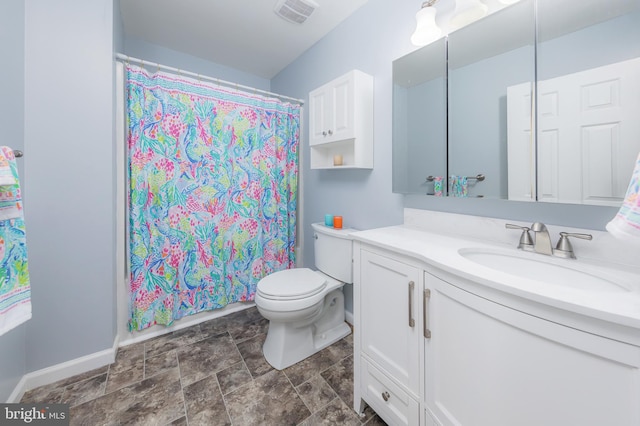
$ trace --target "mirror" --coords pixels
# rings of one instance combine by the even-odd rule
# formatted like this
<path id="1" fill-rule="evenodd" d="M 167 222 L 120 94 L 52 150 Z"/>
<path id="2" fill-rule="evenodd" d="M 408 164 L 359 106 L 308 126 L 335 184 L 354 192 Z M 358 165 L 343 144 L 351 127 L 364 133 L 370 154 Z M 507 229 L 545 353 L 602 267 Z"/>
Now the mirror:
<path id="1" fill-rule="evenodd" d="M 533 0 L 522 0 L 512 6 L 502 9 L 450 34 L 448 42 L 448 88 L 449 174 L 466 177 L 466 194 L 470 197 L 483 197 L 495 199 L 507 198 L 509 186 L 507 160 L 508 156 L 507 141 L 515 136 L 521 144 L 530 148 L 532 143 L 531 128 L 532 83 L 535 79 L 535 25 Z M 509 134 L 508 118 L 512 119 L 509 109 L 508 93 L 513 86 L 523 87 L 517 101 L 523 109 L 516 118 L 519 125 L 518 133 Z M 465 196 L 463 191 L 456 191 L 455 184 L 451 195 Z M 476 179 L 477 174 L 485 175 L 485 180 Z"/>
<path id="2" fill-rule="evenodd" d="M 446 40 L 442 38 L 407 55 L 393 62 L 393 192 L 407 194 L 435 194 L 435 180 L 427 180 L 427 176 L 447 177 L 446 98 Z M 446 195 L 446 180 L 443 186 L 442 195 Z"/>
<path id="3" fill-rule="evenodd" d="M 623 200 L 640 146 L 640 0 L 587 1 L 583 0 L 538 0 L 537 91 L 537 179 L 531 181 L 531 186 L 537 187 L 538 201 L 613 206 L 619 206 Z"/>
<path id="4" fill-rule="evenodd" d="M 528 201 L 620 206 L 640 147 L 640 64 L 640 0 L 522 0 L 448 35 L 448 41 L 437 41 L 449 54 L 447 94 L 448 110 L 443 121 L 448 121 L 446 141 L 434 142 L 435 135 L 441 136 L 442 125 L 432 121 L 436 114 L 430 115 L 409 103 L 410 85 L 396 77 L 397 72 L 410 73 L 405 67 L 419 67 L 443 57 L 430 45 L 394 62 L 394 186 L 394 192 L 418 194 L 433 193 L 424 177 L 431 175 L 487 176 L 484 181 L 467 180 L 468 196 Z M 436 147 L 447 146 L 446 166 L 431 164 L 430 160 L 443 161 Z M 408 58 L 429 52 L 439 56 L 416 60 L 414 66 Z M 423 101 L 436 98 L 416 96 Z"/>

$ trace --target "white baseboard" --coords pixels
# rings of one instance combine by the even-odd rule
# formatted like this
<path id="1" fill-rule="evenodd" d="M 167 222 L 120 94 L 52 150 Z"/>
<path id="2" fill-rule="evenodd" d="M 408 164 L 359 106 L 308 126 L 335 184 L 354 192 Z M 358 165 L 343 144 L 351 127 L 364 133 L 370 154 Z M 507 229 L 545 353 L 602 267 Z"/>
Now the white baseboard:
<path id="1" fill-rule="evenodd" d="M 26 376 L 23 376 L 16 386 L 13 391 L 9 396 L 9 397 L 6 402 L 9 403 L 19 403 L 22 398 L 22 397 L 26 391 Z"/>
<path id="2" fill-rule="evenodd" d="M 49 367 L 29 373 L 23 376 L 10 396 L 8 402 L 19 402 L 26 391 L 42 386 L 98 368 L 108 365 L 114 362 L 118 346 L 118 338 L 116 337 L 112 348 L 107 349 Z"/>
<path id="3" fill-rule="evenodd" d="M 353 326 L 354 324 L 354 318 L 353 313 L 347 310 L 345 310 L 345 319 L 349 324 Z"/>

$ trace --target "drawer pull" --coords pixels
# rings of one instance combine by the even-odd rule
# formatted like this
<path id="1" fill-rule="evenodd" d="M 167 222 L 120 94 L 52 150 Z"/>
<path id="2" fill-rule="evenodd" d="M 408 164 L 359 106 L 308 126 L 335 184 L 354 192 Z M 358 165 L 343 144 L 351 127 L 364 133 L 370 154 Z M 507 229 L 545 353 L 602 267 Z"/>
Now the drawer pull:
<path id="1" fill-rule="evenodd" d="M 390 394 L 386 391 L 382 393 L 382 397 L 385 402 L 387 402 L 390 398 Z"/>
<path id="2" fill-rule="evenodd" d="M 408 287 L 408 307 L 409 323 L 409 327 L 414 327 L 415 325 L 415 321 L 413 317 L 413 295 L 415 284 L 413 281 L 410 281 Z"/>
<path id="3" fill-rule="evenodd" d="M 425 289 L 424 291 L 423 306 L 423 333 L 425 338 L 430 339 L 431 337 L 431 332 L 428 327 L 428 304 L 431 294 L 431 293 L 430 289 Z"/>

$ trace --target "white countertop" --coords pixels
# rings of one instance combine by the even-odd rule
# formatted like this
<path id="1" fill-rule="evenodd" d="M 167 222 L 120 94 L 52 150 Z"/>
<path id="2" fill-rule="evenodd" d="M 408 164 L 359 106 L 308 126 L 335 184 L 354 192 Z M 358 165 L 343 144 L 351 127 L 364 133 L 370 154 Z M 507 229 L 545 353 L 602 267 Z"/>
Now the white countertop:
<path id="1" fill-rule="evenodd" d="M 356 232 L 352 234 L 353 239 L 407 256 L 444 271 L 502 292 L 566 311 L 575 313 L 640 330 L 640 268 L 583 259 L 565 259 L 534 253 L 523 252 L 514 245 L 508 245 L 495 242 L 485 243 L 478 239 L 449 236 L 407 225 L 395 226 Z M 579 270 L 597 272 L 626 287 L 630 291 L 609 291 L 587 290 L 579 288 L 579 283 L 572 283 L 571 287 L 547 283 L 500 271 L 477 263 L 462 256 L 459 249 L 497 250 L 520 256 L 532 256 L 536 261 L 549 262 Z"/>

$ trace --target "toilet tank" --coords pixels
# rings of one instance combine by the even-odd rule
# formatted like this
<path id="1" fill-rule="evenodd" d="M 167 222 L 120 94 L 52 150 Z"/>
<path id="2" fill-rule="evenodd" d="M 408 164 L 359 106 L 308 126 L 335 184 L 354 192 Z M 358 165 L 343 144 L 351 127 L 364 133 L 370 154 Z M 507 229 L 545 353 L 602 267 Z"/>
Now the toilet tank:
<path id="1" fill-rule="evenodd" d="M 353 283 L 352 262 L 352 237 L 349 235 L 357 230 L 347 228 L 343 229 L 336 229 L 328 227 L 321 223 L 312 223 L 313 230 L 315 267 L 320 271 L 344 283 Z"/>

